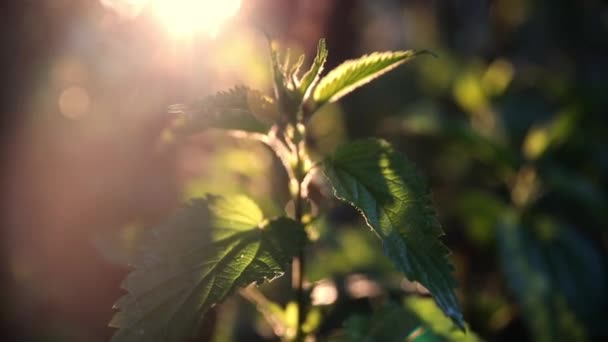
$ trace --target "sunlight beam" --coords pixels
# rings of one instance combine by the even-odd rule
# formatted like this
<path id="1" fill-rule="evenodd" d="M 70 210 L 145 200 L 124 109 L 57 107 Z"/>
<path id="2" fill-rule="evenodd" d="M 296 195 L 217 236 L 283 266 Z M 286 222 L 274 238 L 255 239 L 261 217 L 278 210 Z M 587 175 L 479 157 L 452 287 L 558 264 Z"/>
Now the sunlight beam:
<path id="1" fill-rule="evenodd" d="M 197 33 L 205 33 L 213 37 L 216 35 L 220 27 L 227 19 L 236 14 L 241 4 L 241 0 L 151 0 L 152 9 L 154 14 L 158 19 L 168 30 L 170 34 L 176 38 L 181 38 L 193 35 Z"/>

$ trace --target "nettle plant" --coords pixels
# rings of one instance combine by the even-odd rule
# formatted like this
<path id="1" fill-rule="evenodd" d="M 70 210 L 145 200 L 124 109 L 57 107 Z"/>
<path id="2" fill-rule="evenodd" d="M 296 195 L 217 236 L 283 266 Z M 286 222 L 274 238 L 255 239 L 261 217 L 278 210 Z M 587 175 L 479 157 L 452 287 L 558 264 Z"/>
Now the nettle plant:
<path id="1" fill-rule="evenodd" d="M 244 287 L 260 285 L 284 275 L 291 265 L 296 307 L 289 306 L 295 318 L 286 320 L 280 338 L 289 341 L 302 341 L 314 333 L 306 319 L 312 303 L 303 286 L 304 253 L 306 245 L 314 242 L 307 236 L 306 226 L 314 219 L 307 188 L 314 176 L 323 174 L 337 199 L 355 207 L 363 216 L 367 225 L 382 240 L 385 254 L 409 280 L 418 282 L 430 292 L 439 308 L 460 328 L 464 330 L 464 322 L 454 291 L 453 268 L 447 258 L 449 252 L 439 239 L 443 233 L 432 205 L 429 190 L 411 162 L 386 141 L 378 139 L 356 141 L 337 148 L 333 154 L 314 160 L 308 152 L 306 130 L 311 116 L 326 104 L 337 101 L 349 93 L 425 52 L 421 51 L 401 51 L 374 53 L 346 61 L 321 77 L 328 53 L 324 40 L 320 40 L 315 58 L 309 70 L 300 77 L 304 56 L 293 63 L 280 59 L 276 44 L 269 44 L 275 94 L 274 99 L 245 87 L 239 87 L 207 97 L 191 105 L 172 106 L 171 110 L 179 116 L 180 123 L 174 130 L 176 137 L 186 137 L 212 128 L 224 130 L 235 137 L 258 140 L 270 147 L 285 168 L 294 211 L 288 216 L 265 218 L 257 204 L 245 196 L 208 195 L 191 200 L 160 225 L 146 231 L 132 265 L 134 269 L 121 284 L 128 293 L 114 305 L 118 310 L 109 325 L 117 328 L 112 341 L 186 341 L 194 335 L 209 309 Z M 275 316 L 282 317 L 281 306 L 272 304 Z"/>

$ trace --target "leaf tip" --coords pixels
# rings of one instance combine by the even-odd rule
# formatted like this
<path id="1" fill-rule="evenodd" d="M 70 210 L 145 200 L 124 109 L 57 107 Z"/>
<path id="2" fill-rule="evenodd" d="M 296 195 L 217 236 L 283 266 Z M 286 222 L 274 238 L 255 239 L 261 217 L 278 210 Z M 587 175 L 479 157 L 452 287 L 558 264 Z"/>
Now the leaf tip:
<path id="1" fill-rule="evenodd" d="M 459 311 L 451 309 L 448 309 L 446 313 L 450 318 L 455 325 L 459 328 L 459 330 L 466 334 L 467 330 L 465 321 L 464 320 L 463 316 Z"/>
<path id="2" fill-rule="evenodd" d="M 429 55 L 435 58 L 439 58 L 439 56 L 435 53 L 434 52 L 429 50 L 424 49 L 422 50 L 414 50 L 414 56 L 425 55 Z"/>
<path id="3" fill-rule="evenodd" d="M 321 56 L 327 56 L 328 52 L 327 48 L 326 39 L 321 37 L 318 43 L 317 50 Z"/>

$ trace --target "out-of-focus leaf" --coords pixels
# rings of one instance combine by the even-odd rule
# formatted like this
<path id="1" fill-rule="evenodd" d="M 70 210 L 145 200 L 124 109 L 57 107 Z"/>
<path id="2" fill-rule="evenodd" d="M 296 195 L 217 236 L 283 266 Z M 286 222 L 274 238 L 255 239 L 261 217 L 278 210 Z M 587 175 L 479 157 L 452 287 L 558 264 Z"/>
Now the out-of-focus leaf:
<path id="1" fill-rule="evenodd" d="M 310 92 L 316 85 L 319 79 L 321 74 L 328 55 L 328 51 L 326 47 L 325 39 L 320 39 L 318 43 L 317 52 L 316 56 L 310 68 L 303 76 L 300 82 L 299 89 L 300 93 L 304 96 L 304 99 L 307 99 Z"/>
<path id="2" fill-rule="evenodd" d="M 431 299 L 415 297 L 410 297 L 405 300 L 404 306 L 391 302 L 386 303 L 372 315 L 353 315 L 345 323 L 345 328 L 348 341 L 365 342 L 388 342 L 392 341 L 399 342 L 407 341 L 420 342 L 426 341 L 431 342 L 471 342 L 480 341 L 476 334 L 469 330 L 465 333 L 455 328 L 449 319 L 442 315 Z"/>
<path id="3" fill-rule="evenodd" d="M 431 203 L 430 193 L 425 183 L 408 160 L 392 148 L 388 142 L 376 139 L 369 139 L 341 146 L 335 153 L 324 162 L 323 169 L 333 188 L 335 196 L 357 208 L 364 216 L 368 225 L 383 241 L 385 253 L 411 281 L 418 281 L 431 292 L 440 308 L 457 324 L 463 329 L 464 321 L 454 291 L 456 285 L 452 275 L 453 267 L 448 261 L 447 256 L 449 252 L 439 238 L 443 233 Z"/>
<path id="4" fill-rule="evenodd" d="M 462 150 L 463 157 L 468 157 L 479 161 L 495 169 L 498 177 L 504 178 L 519 168 L 521 161 L 518 153 L 505 143 L 497 139 L 485 136 L 476 131 L 468 124 L 463 122 L 447 119 L 438 112 L 422 107 L 415 107 L 416 112 L 410 114 L 401 121 L 401 126 L 407 133 L 444 139 L 447 138 L 450 143 Z"/>
<path id="5" fill-rule="evenodd" d="M 515 68 L 510 60 L 502 58 L 500 58 L 493 61 L 486 69 L 481 80 L 484 92 L 490 96 L 497 96 L 502 94 L 506 90 L 513 79 L 515 72 Z"/>
<path id="6" fill-rule="evenodd" d="M 496 232 L 496 228 L 499 221 L 507 207 L 505 203 L 497 196 L 487 192 L 477 191 L 471 191 L 462 194 L 455 206 L 456 214 L 463 220 L 466 231 L 470 239 L 480 245 L 487 246 L 491 244 L 494 240 Z"/>
<path id="7" fill-rule="evenodd" d="M 314 280 L 340 275 L 347 275 L 353 272 L 382 272 L 388 274 L 392 274 L 394 269 L 388 260 L 383 255 L 376 237 L 357 226 L 357 227 L 335 230 L 333 226 L 327 228 L 333 229 L 332 242 L 322 246 L 315 254 L 311 255 L 310 261 L 306 268 L 307 278 Z"/>
<path id="8" fill-rule="evenodd" d="M 410 51 L 378 52 L 363 56 L 357 59 L 350 60 L 346 61 L 331 71 L 324 77 L 320 80 L 313 93 L 313 98 L 318 107 L 328 102 L 334 102 L 356 89 L 364 85 L 417 56 L 424 53 L 430 53 L 427 51 Z"/>
<path id="9" fill-rule="evenodd" d="M 419 325 L 424 329 L 419 336 L 412 340 L 417 342 L 430 341 L 436 341 L 473 342 L 481 340 L 474 332 L 467 328 L 466 332 L 454 328 L 450 321 L 442 315 L 431 299 L 427 298 L 413 297 L 407 297 L 404 304 L 407 310 L 419 320 Z"/>
<path id="10" fill-rule="evenodd" d="M 549 121 L 543 124 L 534 126 L 529 130 L 522 147 L 523 153 L 528 159 L 536 159 L 540 157 L 551 147 L 556 147 L 565 142 L 568 137 L 575 131 L 580 114 L 579 110 L 575 108 L 570 108 L 559 113 Z"/>
<path id="11" fill-rule="evenodd" d="M 284 274 L 284 268 L 298 252 L 306 238 L 302 225 L 288 218 L 264 220 L 260 209 L 248 198 L 241 196 L 227 198 L 208 196 L 203 199 L 193 200 L 191 204 L 177 212 L 159 227 L 149 230 L 141 244 L 141 251 L 134 262 L 134 269 L 123 282 L 123 288 L 129 292 L 114 305 L 119 311 L 110 322 L 110 326 L 119 328 L 112 341 L 184 341 L 193 335 L 207 310 L 223 300 L 237 288 L 255 282 L 273 279 Z"/>
<path id="12" fill-rule="evenodd" d="M 523 310 L 523 314 L 536 341 L 583 341 L 587 339 L 589 329 L 596 331 L 606 329 L 604 325 L 607 317 L 607 285 L 605 261 L 595 246 L 573 230 L 548 219 L 538 220 L 535 225 L 525 226 L 513 213 L 504 218 L 499 230 L 499 245 L 503 267 L 509 286 L 515 294 Z"/>
<path id="13" fill-rule="evenodd" d="M 556 164 L 549 163 L 541 171 L 550 190 L 562 195 L 566 200 L 585 212 L 590 214 L 600 222 L 604 222 L 608 217 L 608 199 L 605 193 L 602 192 L 601 187 L 589 179 L 578 173 L 567 169 Z"/>
<path id="14" fill-rule="evenodd" d="M 467 150 L 467 154 L 484 163 L 497 169 L 497 173 L 504 177 L 505 175 L 519 168 L 520 162 L 519 156 L 511 149 L 507 145 L 484 136 L 480 134 L 467 125 L 452 124 L 451 126 L 445 126 L 445 133 L 457 143 L 462 145 Z"/>
<path id="15" fill-rule="evenodd" d="M 484 113 L 488 114 L 487 107 L 488 109 L 490 100 L 484 91 L 479 75 L 471 71 L 464 71 L 461 76 L 455 79 L 453 86 L 453 95 L 455 102 L 459 104 L 467 113 Z"/>
<path id="16" fill-rule="evenodd" d="M 273 100 L 259 92 L 243 86 L 238 86 L 226 91 L 220 92 L 214 95 L 209 96 L 191 105 L 174 105 L 170 107 L 170 112 L 180 115 L 180 119 L 175 130 L 177 134 L 196 134 L 208 129 L 214 128 L 252 132 L 266 133 L 277 116 L 276 105 Z"/>
<path id="17" fill-rule="evenodd" d="M 348 341 L 359 342 L 392 341 L 397 342 L 407 341 L 407 337 L 419 326 L 419 322 L 402 307 L 394 303 L 386 303 L 383 307 L 372 315 L 356 315 L 349 317 L 345 323 L 346 336 Z"/>

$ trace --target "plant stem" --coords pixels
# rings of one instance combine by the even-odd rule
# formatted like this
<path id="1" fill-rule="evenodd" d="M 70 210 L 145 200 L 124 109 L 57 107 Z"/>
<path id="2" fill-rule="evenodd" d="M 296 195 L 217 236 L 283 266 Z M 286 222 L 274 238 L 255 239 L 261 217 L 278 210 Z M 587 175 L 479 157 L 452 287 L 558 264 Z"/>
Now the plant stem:
<path id="1" fill-rule="evenodd" d="M 305 262 L 303 248 L 297 257 L 294 257 L 292 265 L 292 286 L 296 292 L 296 298 L 298 306 L 298 310 L 295 341 L 299 342 L 303 340 L 302 326 L 304 321 L 305 311 L 305 295 L 303 286 L 304 270 Z M 300 152 L 299 143 L 296 143 L 297 166 L 296 170 L 297 190 L 293 198 L 294 204 L 294 217 L 296 221 L 303 222 L 304 206 L 302 195 L 302 185 L 303 181 L 302 162 Z"/>
<path id="2" fill-rule="evenodd" d="M 297 285 L 297 290 L 298 312 L 298 319 L 296 329 L 296 341 L 301 342 L 303 338 L 302 326 L 304 322 L 305 314 L 305 295 L 303 287 L 304 269 L 304 253 L 301 251 L 298 257 L 299 261 L 299 281 Z"/>

